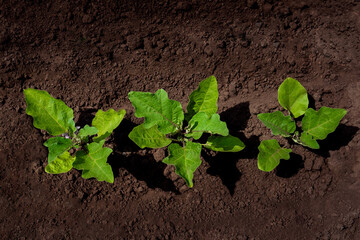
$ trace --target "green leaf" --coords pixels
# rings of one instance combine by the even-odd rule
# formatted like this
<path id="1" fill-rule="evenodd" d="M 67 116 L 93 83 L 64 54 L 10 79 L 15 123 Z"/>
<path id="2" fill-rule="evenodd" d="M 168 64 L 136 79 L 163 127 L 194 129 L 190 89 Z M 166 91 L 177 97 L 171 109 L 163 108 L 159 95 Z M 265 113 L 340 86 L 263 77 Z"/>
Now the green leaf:
<path id="1" fill-rule="evenodd" d="M 67 106 L 63 101 L 53 98 L 49 93 L 45 91 L 28 88 L 29 89 L 24 90 L 25 99 L 27 104 L 26 113 L 33 117 L 33 124 L 36 128 L 40 129 L 45 130 L 50 134 L 54 136 L 69 132 L 69 130 L 75 131 L 75 124 L 73 120 L 73 110 Z"/>
<path id="2" fill-rule="evenodd" d="M 296 80 L 292 78 L 287 78 L 280 86 L 278 90 L 278 99 L 281 106 L 290 111 L 291 114 L 296 118 L 297 118 L 305 113 L 305 112 L 308 107 L 309 102 L 306 89 Z"/>
<path id="3" fill-rule="evenodd" d="M 72 141 L 71 139 L 67 139 L 63 137 L 55 137 L 48 139 L 44 144 L 44 146 L 48 147 L 49 152 L 48 155 L 48 163 L 50 163 L 55 160 L 58 156 L 62 155 L 65 151 L 69 150 L 72 146 Z"/>
<path id="4" fill-rule="evenodd" d="M 192 137 L 196 140 L 200 138 L 204 132 L 208 133 L 217 134 L 225 136 L 227 136 L 229 133 L 226 123 L 220 120 L 220 115 L 218 114 L 212 114 L 210 117 L 207 113 L 203 112 L 198 112 L 200 113 L 195 114 L 189 122 L 189 129 L 190 133 L 184 135 L 188 137 Z"/>
<path id="5" fill-rule="evenodd" d="M 144 147 L 153 148 L 160 148 L 164 147 L 168 145 L 172 142 L 172 140 L 166 137 L 167 136 L 159 131 L 157 126 L 154 126 L 148 129 L 144 128 L 143 124 L 133 128 L 129 135 L 129 138 L 136 144 L 141 148 L 146 148 Z"/>
<path id="6" fill-rule="evenodd" d="M 114 178 L 111 166 L 107 162 L 107 158 L 111 153 L 113 149 L 107 148 L 102 147 L 104 141 L 100 142 L 101 143 L 94 142 L 87 145 L 87 152 L 83 151 L 78 151 L 76 154 L 76 159 L 73 164 L 74 168 L 79 170 L 83 170 L 82 177 L 86 179 L 94 177 L 99 181 L 105 181 L 110 183 L 114 183 Z"/>
<path id="7" fill-rule="evenodd" d="M 175 165 L 175 172 L 184 179 L 189 187 L 193 187 L 193 174 L 198 167 L 200 166 L 201 162 L 200 156 L 201 152 L 201 143 L 187 142 L 184 148 L 179 145 L 180 144 L 172 143 L 168 148 L 169 152 L 169 156 L 162 161 L 167 164 Z"/>
<path id="8" fill-rule="evenodd" d="M 81 130 L 80 128 L 78 135 L 80 138 L 84 138 L 88 136 L 96 135 L 98 133 L 98 129 L 95 127 L 90 127 L 89 125 L 85 125 Z"/>
<path id="9" fill-rule="evenodd" d="M 168 96 L 164 89 L 159 89 L 155 94 L 147 92 L 137 92 L 133 91 L 129 92 L 128 96 L 131 102 L 135 109 L 135 116 L 139 118 L 144 117 L 143 127 L 148 129 L 156 125 L 158 126 L 159 131 L 165 134 L 173 133 L 182 128 L 182 123 L 184 119 L 184 114 L 180 103 L 176 101 L 168 99 Z"/>
<path id="10" fill-rule="evenodd" d="M 73 166 L 73 162 L 75 161 L 75 158 L 71 156 L 69 152 L 66 151 L 66 152 L 57 157 L 51 162 L 49 162 L 45 169 L 46 172 L 52 174 L 56 174 L 65 173 L 71 170 Z"/>
<path id="11" fill-rule="evenodd" d="M 302 120 L 302 128 L 305 133 L 312 136 L 315 140 L 319 139 L 321 140 L 326 139 L 327 135 L 335 131 L 341 120 L 347 112 L 345 109 L 330 108 L 326 107 L 321 107 L 319 111 L 315 111 L 315 110 L 310 108 L 306 111 L 305 115 Z"/>
<path id="12" fill-rule="evenodd" d="M 310 135 L 305 132 L 303 132 L 300 137 L 300 142 L 297 142 L 304 146 L 314 149 L 319 149 L 320 147 L 318 143 L 313 137 L 313 136 Z"/>
<path id="13" fill-rule="evenodd" d="M 291 149 L 283 148 L 281 148 L 277 140 L 273 139 L 269 140 L 265 140 L 261 142 L 258 148 L 259 149 L 258 160 L 258 167 L 260 170 L 269 172 L 279 165 L 280 161 L 280 159 L 288 160 L 290 157 L 289 153 L 292 152 Z"/>
<path id="14" fill-rule="evenodd" d="M 113 109 L 109 109 L 109 110 L 105 112 L 101 110 L 98 110 L 92 122 L 93 126 L 98 129 L 98 131 L 97 136 L 93 139 L 98 142 L 106 138 L 111 135 L 112 131 L 117 128 L 123 119 L 126 113 L 127 112 L 123 109 L 116 111 Z"/>
<path id="15" fill-rule="evenodd" d="M 245 147 L 244 143 L 238 138 L 230 135 L 226 136 L 210 136 L 207 141 L 203 146 L 209 149 L 214 151 L 225 152 L 238 152 L 244 149 Z"/>
<path id="16" fill-rule="evenodd" d="M 189 95 L 189 102 L 187 106 L 186 120 L 189 121 L 196 113 L 200 112 L 204 112 L 211 115 L 217 112 L 217 104 L 219 93 L 218 94 L 217 81 L 214 76 L 210 76 L 210 77 L 200 82 L 199 87 Z"/>
<path id="17" fill-rule="evenodd" d="M 285 137 L 290 137 L 290 134 L 295 132 L 294 131 L 296 130 L 296 126 L 295 121 L 292 120 L 290 116 L 284 116 L 282 112 L 278 111 L 271 113 L 262 113 L 257 115 L 260 121 L 261 120 L 264 124 L 264 125 L 270 129 L 274 135 L 279 135 L 279 134 Z"/>

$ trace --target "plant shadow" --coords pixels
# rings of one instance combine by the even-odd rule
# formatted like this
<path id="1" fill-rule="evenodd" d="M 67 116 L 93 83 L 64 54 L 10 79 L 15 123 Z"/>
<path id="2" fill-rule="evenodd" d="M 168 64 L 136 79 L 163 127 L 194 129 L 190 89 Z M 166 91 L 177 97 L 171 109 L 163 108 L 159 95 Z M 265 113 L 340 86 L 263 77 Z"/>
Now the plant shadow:
<path id="1" fill-rule="evenodd" d="M 308 98 L 309 102 L 308 107 L 309 108 L 317 109 L 315 107 L 315 102 L 316 104 L 315 100 L 312 95 L 308 93 Z"/>
<path id="2" fill-rule="evenodd" d="M 285 160 L 281 159 L 280 162 L 280 164 L 276 167 L 275 172 L 278 177 L 287 178 L 289 178 L 293 176 L 298 173 L 300 169 L 304 168 L 304 161 L 303 161 L 301 156 L 297 154 L 293 153 L 290 153 L 290 158 L 289 160 Z"/>
<path id="3" fill-rule="evenodd" d="M 117 129 L 114 131 L 113 140 L 115 146 L 114 149 L 114 153 L 110 156 L 108 161 L 112 168 L 115 176 L 118 176 L 119 169 L 122 168 L 126 169 L 129 172 L 137 179 L 145 182 L 149 188 L 153 189 L 158 188 L 162 189 L 163 191 L 174 192 L 175 194 L 179 194 L 178 190 L 172 181 L 164 176 L 164 171 L 167 165 L 161 162 L 157 162 L 154 158 L 152 154 L 139 154 L 140 148 L 127 137 L 131 130 L 138 125 L 126 119 L 123 120 Z"/>
<path id="4" fill-rule="evenodd" d="M 117 153 L 113 153 L 109 158 L 108 162 L 111 166 L 113 170 L 115 176 L 118 176 L 119 169 L 122 168 L 126 169 L 129 172 L 137 179 L 146 183 L 148 187 L 153 189 L 158 188 L 162 189 L 163 191 L 174 192 L 175 194 L 179 194 L 178 190 L 172 181 L 164 176 L 164 171 L 167 165 L 161 162 L 156 162 L 152 154 L 141 155 L 135 154 L 127 156 Z"/>
<path id="5" fill-rule="evenodd" d="M 76 125 L 79 126 L 83 127 L 83 126 L 87 125 L 91 126 L 92 125 L 92 121 L 97 111 L 97 109 L 93 108 L 87 108 L 85 109 L 81 109 L 81 112 L 79 116 L 77 122 L 76 120 Z"/>
<path id="6" fill-rule="evenodd" d="M 219 152 L 213 157 L 210 150 L 205 150 L 203 156 L 205 161 L 209 163 L 210 167 L 207 169 L 207 173 L 211 175 L 220 177 L 222 183 L 226 186 L 230 193 L 230 196 L 234 194 L 236 183 L 241 177 L 241 173 L 236 166 L 239 159 L 249 159 L 256 158 L 257 152 L 257 147 L 259 144 L 259 136 L 252 136 L 248 139 L 241 133 L 238 131 L 244 130 L 250 117 L 249 102 L 245 102 L 237 105 L 227 110 L 220 114 L 221 120 L 226 122 L 229 130 L 230 134 L 241 139 L 246 145 L 245 149 L 239 152 L 235 153 L 227 153 Z"/>
<path id="7" fill-rule="evenodd" d="M 116 146 L 116 150 L 123 152 L 130 152 L 135 153 L 133 152 L 138 152 L 140 149 L 134 142 L 130 140 L 128 136 L 132 129 L 138 125 L 134 123 L 129 120 L 124 118 L 121 123 L 114 131 L 113 138 L 113 142 L 114 142 Z"/>
<path id="8" fill-rule="evenodd" d="M 259 136 L 253 136 L 248 139 L 241 133 L 236 134 L 230 134 L 239 138 L 246 143 L 245 149 L 239 152 L 233 153 L 228 153 L 220 152 L 213 156 L 210 154 L 210 150 L 204 151 L 203 157 L 205 161 L 209 163 L 210 167 L 207 169 L 207 173 L 213 176 L 218 176 L 229 191 L 231 197 L 235 191 L 236 183 L 240 178 L 242 174 L 241 173 L 236 166 L 239 159 L 251 159 L 256 158 L 257 154 L 257 148 L 256 148 L 259 144 Z"/>

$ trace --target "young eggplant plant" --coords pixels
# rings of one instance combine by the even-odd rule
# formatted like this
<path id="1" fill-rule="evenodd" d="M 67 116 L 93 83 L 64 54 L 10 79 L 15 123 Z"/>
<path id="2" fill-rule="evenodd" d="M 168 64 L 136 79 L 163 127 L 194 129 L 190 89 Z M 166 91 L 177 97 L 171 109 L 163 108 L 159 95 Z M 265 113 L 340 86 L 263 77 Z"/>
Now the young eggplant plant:
<path id="1" fill-rule="evenodd" d="M 291 138 L 294 142 L 313 149 L 319 149 L 320 147 L 317 141 L 325 139 L 327 135 L 335 131 L 341 120 L 347 112 L 345 109 L 322 107 L 317 111 L 308 107 L 309 102 L 306 89 L 296 80 L 292 78 L 287 78 L 280 86 L 278 90 L 278 100 L 281 106 L 288 111 L 290 115 L 285 116 L 282 112 L 278 111 L 271 113 L 264 113 L 258 114 L 259 120 L 272 131 L 273 135 L 280 135 L 287 138 Z M 282 148 L 276 139 L 262 141 L 259 146 L 258 163 L 258 169 L 265 171 L 272 171 L 280 163 L 280 159 L 289 160 L 291 149 Z M 301 121 L 301 129 L 298 119 L 298 118 L 304 115 Z"/>
<path id="2" fill-rule="evenodd" d="M 168 95 L 165 90 L 161 89 L 155 93 L 145 92 L 137 92 L 133 91 L 128 94 L 130 100 L 135 109 L 135 116 L 139 118 L 144 118 L 144 123 L 136 127 L 129 133 L 129 138 L 141 148 L 160 148 L 168 146 L 169 155 L 162 161 L 167 164 L 175 165 L 175 172 L 184 179 L 186 183 L 189 187 L 193 187 L 193 174 L 200 165 L 201 161 L 200 157 L 202 147 L 215 151 L 228 152 L 237 152 L 242 150 L 246 146 L 239 138 L 229 135 L 229 131 L 225 122 L 221 121 L 217 109 L 218 91 L 216 78 L 212 76 L 200 82 L 199 87 L 189 96 L 189 102 L 187 106 L 187 114 L 184 113 L 180 102 L 168 99 Z M 204 133 L 212 134 L 204 144 L 193 141 L 200 139 Z"/>
<path id="3" fill-rule="evenodd" d="M 120 124 L 126 112 L 123 110 L 116 111 L 112 109 L 105 112 L 101 110 L 97 112 L 92 122 L 92 126 L 86 125 L 82 128 L 76 127 L 73 118 L 73 110 L 66 105 L 63 101 L 54 98 L 46 91 L 28 88 L 24 91 L 25 99 L 27 104 L 26 113 L 33 117 L 33 125 L 39 129 L 45 130 L 54 137 L 48 139 L 44 144 L 48 149 L 48 163 L 44 170 L 48 173 L 53 174 L 65 173 L 74 168 L 78 170 L 82 170 L 82 177 L 86 179 L 94 177 L 99 181 L 114 182 L 114 178 L 111 166 L 107 163 L 107 159 L 113 150 L 103 146 L 107 137 L 111 135 L 112 131 Z"/>

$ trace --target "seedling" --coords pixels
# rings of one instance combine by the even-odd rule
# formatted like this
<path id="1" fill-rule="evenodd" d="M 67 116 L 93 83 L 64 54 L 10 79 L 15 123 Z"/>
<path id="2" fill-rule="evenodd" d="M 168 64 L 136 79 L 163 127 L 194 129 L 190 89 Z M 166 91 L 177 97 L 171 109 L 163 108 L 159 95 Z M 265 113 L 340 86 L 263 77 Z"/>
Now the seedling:
<path id="1" fill-rule="evenodd" d="M 189 96 L 189 102 L 187 106 L 187 114 L 184 113 L 180 102 L 168 99 L 168 95 L 165 90 L 159 89 L 156 93 L 144 92 L 137 92 L 133 91 L 128 94 L 130 100 L 135 109 L 135 116 L 139 118 L 144 117 L 144 123 L 134 128 L 129 134 L 129 138 L 137 144 L 140 148 L 160 148 L 168 146 L 169 155 L 162 161 L 167 164 L 175 165 L 175 172 L 184 179 L 186 183 L 189 187 L 193 187 L 193 174 L 200 165 L 201 161 L 200 156 L 202 147 L 215 151 L 228 152 L 237 152 L 242 150 L 246 146 L 239 138 L 229 135 L 229 131 L 225 122 L 221 121 L 217 109 L 218 91 L 216 78 L 211 76 L 200 83 L 198 88 Z M 204 144 L 193 141 L 199 140 L 205 132 L 211 135 Z"/>
<path id="2" fill-rule="evenodd" d="M 33 117 L 33 123 L 36 128 L 45 130 L 54 137 L 48 139 L 44 144 L 49 149 L 48 158 L 48 163 L 44 170 L 48 173 L 53 174 L 65 173 L 74 168 L 78 170 L 82 170 L 82 177 L 86 179 L 94 177 L 99 181 L 114 182 L 114 178 L 111 166 L 107 163 L 107 159 L 113 150 L 103 146 L 107 137 L 111 135 L 112 131 L 120 124 L 126 112 L 123 110 L 116 111 L 112 109 L 105 112 L 101 110 L 97 112 L 92 122 L 92 126 L 86 125 L 82 128 L 76 127 L 73 118 L 73 110 L 66 105 L 63 101 L 54 98 L 46 91 L 28 88 L 24 90 L 25 98 L 27 104 L 26 113 Z"/>
<path id="3" fill-rule="evenodd" d="M 309 102 L 306 89 L 296 80 L 292 78 L 287 78 L 280 86 L 278 90 L 278 100 L 281 106 L 288 111 L 289 115 L 285 116 L 282 112 L 278 111 L 271 113 L 262 113 L 257 115 L 266 127 L 270 128 L 274 135 L 280 135 L 284 137 L 291 138 L 294 142 L 313 149 L 319 149 L 320 147 L 317 141 L 325 139 L 327 135 L 335 131 L 341 120 L 347 112 L 345 109 L 322 107 L 317 111 L 308 107 Z M 291 149 L 281 148 L 277 140 L 266 140 L 261 142 L 258 148 L 260 152 L 258 156 L 258 169 L 265 171 L 271 171 L 280 163 L 280 159 L 289 160 Z M 299 127 L 300 123 L 299 118 L 304 115 L 301 121 L 301 128 Z"/>

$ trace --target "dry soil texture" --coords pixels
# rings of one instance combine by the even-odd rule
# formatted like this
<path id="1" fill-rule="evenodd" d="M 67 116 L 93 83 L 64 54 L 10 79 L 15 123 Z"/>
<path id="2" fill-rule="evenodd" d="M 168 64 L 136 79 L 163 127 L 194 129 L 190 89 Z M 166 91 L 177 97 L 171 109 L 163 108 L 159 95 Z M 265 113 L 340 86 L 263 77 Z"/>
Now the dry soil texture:
<path id="1" fill-rule="evenodd" d="M 0 164 L 0 230 L 2 239 L 282 239 L 360 239 L 360 153 L 359 149 L 360 105 L 360 2 L 355 0 L 237 1 L 218 0 L 168 1 L 126 1 L 120 0 L 100 1 L 12 1 L 0 0 Z M 133 116 L 134 111 L 127 97 L 130 90 L 155 92 L 159 88 L 166 89 L 170 98 L 180 101 L 185 108 L 190 93 L 196 88 L 199 82 L 210 75 L 217 76 L 220 95 L 219 108 L 222 120 L 227 121 L 232 134 L 240 137 L 247 146 L 242 152 L 224 154 L 202 151 L 202 166 L 195 172 L 194 188 L 188 190 L 184 181 L 174 173 L 174 169 L 160 162 L 167 154 L 166 150 L 141 150 L 126 138 L 132 127 L 142 121 Z M 77 124 L 81 125 L 90 122 L 97 109 L 125 108 L 128 112 L 123 122 L 108 141 L 115 151 L 109 159 L 115 174 L 115 184 L 82 179 L 80 173 L 75 170 L 59 175 L 51 175 L 44 172 L 47 160 L 47 149 L 42 145 L 47 136 L 32 126 L 32 119 L 25 114 L 26 106 L 22 90 L 29 87 L 45 90 L 74 109 Z M 291 160 L 282 162 L 275 171 L 268 173 L 257 170 L 257 147 L 260 141 L 271 138 L 271 132 L 257 119 L 256 114 L 280 109 L 277 99 L 277 88 L 286 77 L 293 77 L 301 82 L 311 97 L 311 106 L 318 109 L 322 106 L 345 108 L 348 112 L 338 129 L 321 143 L 321 151 L 314 151 L 280 139 L 281 144 L 293 149 Z"/>

